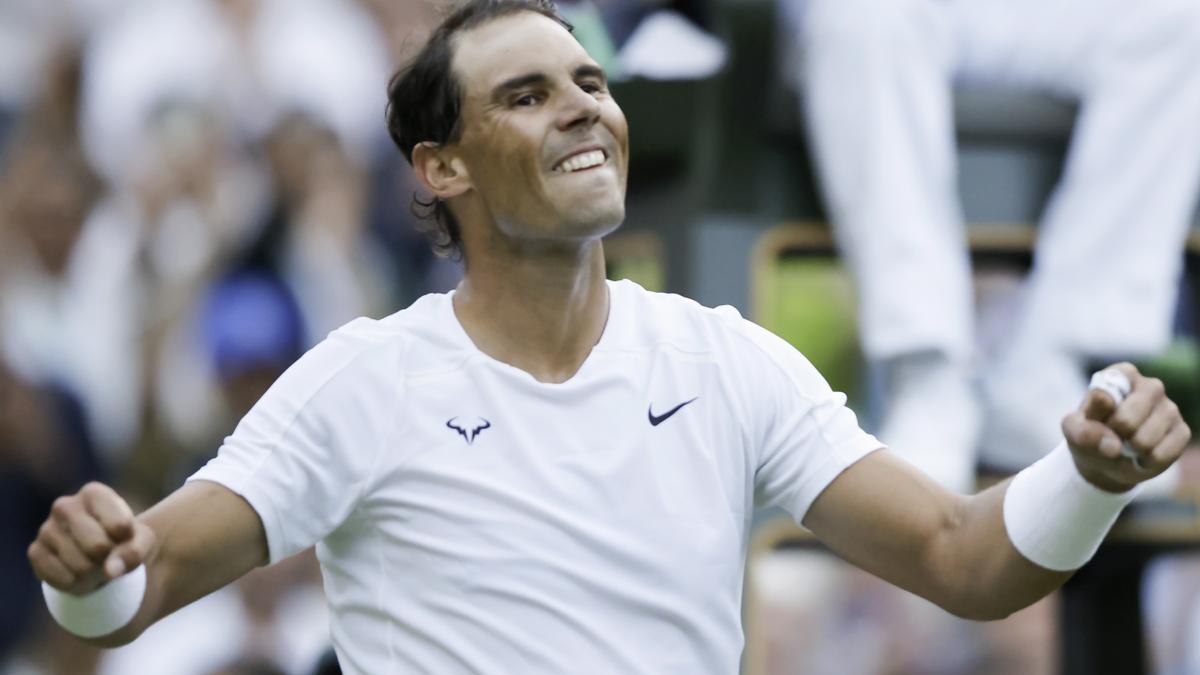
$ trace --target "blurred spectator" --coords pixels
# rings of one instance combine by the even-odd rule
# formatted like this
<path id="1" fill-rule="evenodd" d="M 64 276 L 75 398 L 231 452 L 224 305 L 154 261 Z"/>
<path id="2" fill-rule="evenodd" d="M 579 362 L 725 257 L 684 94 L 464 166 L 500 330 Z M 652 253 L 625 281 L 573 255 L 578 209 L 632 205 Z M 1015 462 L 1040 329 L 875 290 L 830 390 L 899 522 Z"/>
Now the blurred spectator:
<path id="1" fill-rule="evenodd" d="M 46 97 L 46 82 L 56 86 L 55 78 L 45 76 L 56 68 L 50 64 L 82 42 L 88 29 L 99 25 L 127 0 L 6 0 L 0 4 L 0 149 L 4 148 L 4 138 L 22 111 L 37 107 L 36 99 Z"/>
<path id="2" fill-rule="evenodd" d="M 337 134 L 306 115 L 291 115 L 280 122 L 267 139 L 267 154 L 277 194 L 277 210 L 273 217 L 283 233 L 275 262 L 299 300 L 313 336 L 323 336 L 349 320 L 378 310 L 390 310 L 390 299 L 384 295 L 386 268 L 392 262 L 377 254 L 367 229 L 367 186 L 365 169 L 355 164 Z"/>
<path id="3" fill-rule="evenodd" d="M 188 318 L 180 323 L 164 354 L 163 379 L 178 380 L 191 405 L 183 422 L 160 415 L 185 415 L 183 410 L 165 410 L 151 417 L 143 438 L 125 472 L 123 488 L 143 502 L 153 503 L 181 484 L 184 479 L 214 455 L 224 437 L 307 346 L 306 328 L 294 297 L 282 281 L 268 269 L 245 268 L 226 275 L 203 292 Z"/>
<path id="4" fill-rule="evenodd" d="M 971 487 L 976 447 L 981 440 L 986 463 L 1016 471 L 1061 442 L 1060 418 L 1079 403 L 1086 386 L 1084 367 L 1090 359 L 1143 356 L 1164 348 L 1169 337 L 1186 236 L 1200 181 L 1200 83 L 1194 72 L 1200 56 L 1200 4 L 1186 0 L 1121 1 L 935 0 L 786 0 L 803 25 L 805 108 L 825 199 L 844 254 L 860 288 L 862 334 L 867 357 L 883 366 L 887 380 L 886 409 L 879 437 L 947 486 L 962 491 Z M 951 88 L 956 79 L 1032 89 L 1078 98 L 1082 103 L 1063 177 L 1045 212 L 1023 309 L 1003 352 L 983 367 L 983 397 L 975 390 L 970 267 L 956 190 Z"/>
<path id="5" fill-rule="evenodd" d="M 89 155 L 105 176 L 121 183 L 138 148 L 148 141 L 144 133 L 147 118 L 167 100 L 210 105 L 220 124 L 229 127 L 242 144 L 263 138 L 284 116 L 299 110 L 334 131 L 356 162 L 364 163 L 385 138 L 380 120 L 389 68 L 382 36 L 370 17 L 349 0 L 176 0 L 172 2 L 136 0 L 92 40 L 86 57 L 82 132 Z"/>
<path id="6" fill-rule="evenodd" d="M 81 400 L 94 436 L 103 449 L 114 450 L 129 444 L 136 432 L 139 394 L 140 348 L 137 326 L 137 290 L 128 260 L 132 250 L 122 232 L 112 231 L 93 209 L 102 188 L 77 149 L 33 130 L 13 143 L 0 184 L 0 259 L 0 346 L 12 365 L 30 380 L 56 381 Z"/>
<path id="7" fill-rule="evenodd" d="M 160 349 L 153 358 L 154 424 L 177 444 L 210 452 L 216 449 L 213 425 L 226 434 L 235 422 L 221 415 L 216 374 L 210 366 L 194 314 L 203 302 L 200 291 L 212 277 L 251 270 L 267 274 L 285 285 L 290 299 L 299 306 L 301 346 L 306 348 L 338 326 L 360 315 L 375 315 L 392 306 L 390 261 L 379 253 L 367 228 L 367 172 L 352 161 L 334 133 L 305 115 L 287 116 L 265 139 L 263 164 L 272 198 L 253 226 L 244 229 L 236 244 L 214 260 L 216 268 L 198 280 L 194 292 L 181 297 L 172 321 L 165 325 Z"/>

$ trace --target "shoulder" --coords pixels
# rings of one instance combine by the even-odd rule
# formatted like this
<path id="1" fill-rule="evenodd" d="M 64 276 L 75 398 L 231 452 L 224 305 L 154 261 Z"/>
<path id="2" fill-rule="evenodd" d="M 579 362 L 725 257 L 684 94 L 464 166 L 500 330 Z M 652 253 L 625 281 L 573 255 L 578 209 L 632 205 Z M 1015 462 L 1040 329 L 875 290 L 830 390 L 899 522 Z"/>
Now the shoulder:
<path id="1" fill-rule="evenodd" d="M 623 305 L 625 322 L 622 342 L 645 345 L 668 345 L 682 351 L 695 352 L 709 352 L 714 350 L 731 323 L 745 321 L 733 306 L 707 307 L 690 298 L 678 294 L 648 291 L 631 280 L 610 282 L 615 302 Z"/>
<path id="2" fill-rule="evenodd" d="M 309 406 L 323 392 L 332 391 L 355 397 L 376 397 L 396 390 L 412 370 L 453 356 L 455 349 L 446 339 L 444 330 L 439 325 L 441 303 L 450 301 L 443 295 L 429 295 L 421 298 L 411 306 L 383 319 L 358 318 L 336 329 L 299 359 L 275 384 L 275 395 L 284 399 L 296 408 Z"/>
<path id="3" fill-rule="evenodd" d="M 706 355 L 719 364 L 736 370 L 749 377 L 778 376 L 811 397 L 823 397 L 828 390 L 825 380 L 802 353 L 785 340 L 741 315 L 737 309 L 727 305 L 710 308 L 684 296 L 647 291 L 633 282 L 624 281 L 613 283 L 614 292 L 621 293 L 620 299 L 630 307 L 630 341 L 645 345 L 652 344 L 691 354 Z"/>

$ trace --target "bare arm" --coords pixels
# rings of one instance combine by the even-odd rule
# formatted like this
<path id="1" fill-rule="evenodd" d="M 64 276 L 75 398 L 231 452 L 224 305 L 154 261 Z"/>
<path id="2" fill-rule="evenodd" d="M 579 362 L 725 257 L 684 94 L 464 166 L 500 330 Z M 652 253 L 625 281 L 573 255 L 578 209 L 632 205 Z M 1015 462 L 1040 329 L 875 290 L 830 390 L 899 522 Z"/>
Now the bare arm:
<path id="1" fill-rule="evenodd" d="M 131 642 L 155 621 L 235 580 L 268 560 L 266 539 L 261 521 L 252 507 L 239 496 L 217 483 L 197 481 L 187 484 L 136 519 L 126 503 L 108 486 L 90 483 L 77 494 L 57 500 L 36 541 L 29 548 L 29 558 L 37 576 L 58 590 L 79 595 L 88 593 L 143 563 L 147 571 L 147 590 L 138 613 L 130 623 L 114 633 L 87 641 L 106 648 Z"/>
<path id="2" fill-rule="evenodd" d="M 1004 526 L 1003 507 L 1008 481 L 969 498 L 952 494 L 887 450 L 870 455 L 843 472 L 815 501 L 803 522 L 838 555 L 890 582 L 933 601 L 952 613 L 971 619 L 994 619 L 1003 617 L 1034 602 L 1064 583 L 1072 574 L 1045 569 L 1027 560 L 1014 547 Z M 1111 492 L 1122 492 L 1163 471 L 1179 457 L 1191 434 L 1159 381 L 1142 377 L 1131 365 L 1114 366 L 1129 376 L 1134 390 L 1118 409 L 1104 393 L 1090 392 L 1080 408 L 1063 421 L 1063 429 L 1079 472 L 1093 485 Z M 1120 456 L 1123 439 L 1139 454 L 1142 471 Z"/>
<path id="3" fill-rule="evenodd" d="M 979 620 L 1001 618 L 1036 601 L 1064 583 L 1071 574 L 1046 570 L 1025 559 L 1011 544 L 1003 524 L 1002 507 L 1007 481 L 970 498 L 952 494 L 890 451 L 875 452 L 849 468 L 826 489 L 810 509 L 803 523 L 842 558 L 961 617 Z"/>

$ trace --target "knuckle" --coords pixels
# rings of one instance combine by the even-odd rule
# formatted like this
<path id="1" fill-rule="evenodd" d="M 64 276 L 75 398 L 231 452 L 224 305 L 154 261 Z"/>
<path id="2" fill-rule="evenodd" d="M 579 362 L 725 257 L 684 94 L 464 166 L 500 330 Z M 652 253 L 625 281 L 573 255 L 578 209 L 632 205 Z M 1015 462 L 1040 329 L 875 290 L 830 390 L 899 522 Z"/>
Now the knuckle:
<path id="1" fill-rule="evenodd" d="M 85 575 L 95 567 L 89 560 L 81 558 L 75 554 L 61 558 L 67 570 L 74 575 L 81 577 Z"/>
<path id="2" fill-rule="evenodd" d="M 111 547 L 102 542 L 96 541 L 85 542 L 80 544 L 80 550 L 88 557 L 95 560 L 101 559 L 107 555 L 111 549 Z"/>
<path id="3" fill-rule="evenodd" d="M 74 506 L 74 502 L 73 498 L 65 496 L 60 496 L 52 502 L 51 512 L 55 517 L 62 518 L 68 517 L 72 511 Z"/>
<path id="4" fill-rule="evenodd" d="M 80 490 L 80 495 L 95 496 L 105 493 L 105 487 L 103 484 L 96 481 L 88 481 Z"/>
<path id="5" fill-rule="evenodd" d="M 1136 432 L 1136 426 L 1132 423 L 1128 417 L 1118 415 L 1109 422 L 1109 426 L 1120 436 L 1127 438 Z"/>
<path id="6" fill-rule="evenodd" d="M 1167 413 L 1172 417 L 1180 417 L 1181 413 L 1180 409 L 1177 403 L 1171 399 L 1167 399 L 1165 403 Z"/>
<path id="7" fill-rule="evenodd" d="M 1155 377 L 1145 378 L 1145 386 L 1153 395 L 1161 395 L 1165 393 L 1165 386 L 1162 380 Z"/>

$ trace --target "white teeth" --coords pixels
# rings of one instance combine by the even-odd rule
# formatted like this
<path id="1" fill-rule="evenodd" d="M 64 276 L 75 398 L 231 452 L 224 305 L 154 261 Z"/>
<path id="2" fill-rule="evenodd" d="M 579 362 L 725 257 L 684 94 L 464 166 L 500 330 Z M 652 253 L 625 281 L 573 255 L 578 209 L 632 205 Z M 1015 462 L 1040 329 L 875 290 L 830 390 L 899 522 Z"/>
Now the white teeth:
<path id="1" fill-rule="evenodd" d="M 561 173 L 577 171 L 598 166 L 604 163 L 605 157 L 603 151 L 597 150 L 577 154 L 563 161 L 554 170 Z"/>

